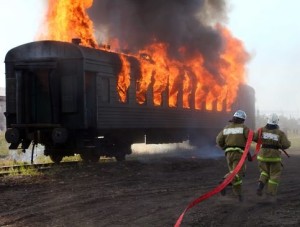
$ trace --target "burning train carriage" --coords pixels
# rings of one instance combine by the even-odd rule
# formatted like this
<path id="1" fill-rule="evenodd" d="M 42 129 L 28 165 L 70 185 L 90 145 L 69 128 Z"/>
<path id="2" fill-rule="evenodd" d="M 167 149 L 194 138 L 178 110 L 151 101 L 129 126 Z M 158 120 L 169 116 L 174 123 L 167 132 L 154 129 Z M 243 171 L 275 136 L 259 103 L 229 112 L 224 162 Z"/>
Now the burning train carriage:
<path id="1" fill-rule="evenodd" d="M 85 160 L 96 161 L 102 156 L 116 157 L 117 160 L 124 160 L 126 154 L 131 154 L 131 144 L 144 141 L 146 135 L 146 143 L 161 143 L 180 142 L 189 139 L 192 144 L 198 145 L 207 140 L 214 141 L 215 135 L 224 125 L 232 115 L 224 107 L 222 111 L 195 110 L 193 100 L 189 101 L 191 108 L 183 108 L 182 101 L 182 92 L 178 91 L 178 101 L 176 107 L 169 107 L 168 98 L 169 93 L 167 88 L 161 95 L 161 105 L 153 105 L 153 91 L 150 85 L 145 96 L 145 102 L 140 103 L 137 98 L 137 90 L 141 73 L 139 62 L 135 57 L 127 57 L 131 67 L 130 84 L 127 90 L 122 92 L 126 94 L 125 99 L 120 97 L 117 82 L 122 63 L 122 55 L 102 50 L 85 47 L 71 43 L 55 41 L 40 41 L 22 45 L 13 49 L 8 52 L 5 59 L 6 69 L 6 112 L 7 126 L 6 139 L 10 144 L 10 149 L 27 149 L 31 143 L 35 144 L 39 143 L 45 145 L 45 155 L 49 155 L 54 162 L 60 162 L 63 157 L 77 153 Z M 250 126 L 254 123 L 254 91 L 246 85 L 240 89 L 240 95 L 232 108 L 243 108 L 249 112 Z"/>

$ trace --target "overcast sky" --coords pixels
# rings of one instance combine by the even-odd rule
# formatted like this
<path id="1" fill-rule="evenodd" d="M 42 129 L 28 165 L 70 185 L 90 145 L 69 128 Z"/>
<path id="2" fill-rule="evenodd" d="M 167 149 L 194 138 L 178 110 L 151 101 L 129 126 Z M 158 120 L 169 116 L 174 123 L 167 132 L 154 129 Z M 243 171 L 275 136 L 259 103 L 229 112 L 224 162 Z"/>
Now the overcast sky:
<path id="1" fill-rule="evenodd" d="M 300 29 L 299 25 L 300 17 L 299 11 L 300 1 L 296 0 L 231 0 L 231 10 L 229 14 L 229 27 L 235 36 L 243 41 L 247 49 L 252 55 L 252 59 L 248 65 L 248 78 L 249 84 L 255 88 L 256 94 L 256 107 L 261 111 L 278 111 L 285 114 L 300 117 L 300 69 L 299 65 L 300 55 Z"/>
<path id="2" fill-rule="evenodd" d="M 43 17 L 45 0 L 0 0 L 0 26 L 1 30 L 0 41 L 0 87 L 5 87 L 5 66 L 4 62 L 7 51 L 14 47 L 25 43 L 34 41 L 35 36 L 40 25 Z"/>
<path id="3" fill-rule="evenodd" d="M 275 111 L 293 116 L 300 117 L 300 84 L 300 67 L 298 64 L 300 57 L 300 31 L 299 24 L 300 18 L 299 14 L 300 0 L 229 0 L 228 26 L 232 32 L 234 36 L 242 40 L 248 52 L 253 56 L 247 67 L 248 75 L 248 83 L 256 90 L 256 108 L 264 113 Z M 1 17 L 0 24 L 1 28 L 0 45 L 0 87 L 5 87 L 4 62 L 5 55 L 8 50 L 24 43 L 33 41 L 43 16 L 45 0 L 0 0 L 0 13 Z"/>

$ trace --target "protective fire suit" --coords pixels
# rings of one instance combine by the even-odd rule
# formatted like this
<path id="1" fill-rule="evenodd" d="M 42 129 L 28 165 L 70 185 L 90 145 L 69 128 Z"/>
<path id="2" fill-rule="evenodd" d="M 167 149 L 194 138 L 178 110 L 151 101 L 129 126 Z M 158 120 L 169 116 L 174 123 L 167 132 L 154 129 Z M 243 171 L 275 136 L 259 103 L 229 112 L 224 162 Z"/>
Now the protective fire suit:
<path id="1" fill-rule="evenodd" d="M 236 123 L 232 122 L 228 125 L 217 135 L 216 140 L 217 145 L 222 148 L 225 152 L 226 159 L 229 171 L 230 172 L 223 177 L 225 178 L 233 171 L 239 162 L 241 158 L 247 141 L 249 130 L 247 126 L 242 123 Z M 245 174 L 246 167 L 244 163 L 241 169 L 235 177 L 231 183 L 234 194 L 238 195 L 238 196 L 242 194 L 242 178 Z"/>
<path id="2" fill-rule="evenodd" d="M 288 139 L 285 133 L 279 129 L 278 125 L 272 125 L 268 124 L 262 128 L 255 132 L 253 140 L 257 143 L 260 138 L 261 140 L 261 148 L 259 153 L 257 157 L 260 173 L 259 182 L 261 185 L 261 191 L 263 188 L 263 186 L 267 184 L 267 194 L 274 196 L 276 195 L 282 171 L 281 155 L 281 151 L 278 149 L 286 149 L 290 147 L 292 143 Z M 261 132 L 258 131 L 261 130 Z"/>

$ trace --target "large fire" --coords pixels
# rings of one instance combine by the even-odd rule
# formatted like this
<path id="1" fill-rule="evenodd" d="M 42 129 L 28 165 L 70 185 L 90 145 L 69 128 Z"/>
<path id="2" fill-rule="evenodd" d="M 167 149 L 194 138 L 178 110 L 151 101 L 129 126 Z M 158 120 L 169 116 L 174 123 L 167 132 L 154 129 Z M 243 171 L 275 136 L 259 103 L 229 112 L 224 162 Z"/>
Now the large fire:
<path id="1" fill-rule="evenodd" d="M 48 0 L 48 9 L 45 22 L 45 31 L 41 31 L 41 34 L 38 35 L 38 39 L 48 39 L 60 41 L 65 41 L 69 42 L 73 38 L 81 38 L 81 44 L 85 46 L 96 47 L 97 43 L 94 36 L 93 23 L 90 19 L 86 13 L 86 10 L 92 6 L 94 0 Z"/>
<path id="2" fill-rule="evenodd" d="M 149 89 L 153 90 L 153 102 L 156 107 L 162 105 L 164 96 L 169 97 L 168 106 L 172 107 L 181 106 L 184 108 L 190 108 L 223 111 L 230 111 L 232 103 L 235 101 L 238 89 L 240 83 L 245 83 L 245 64 L 248 58 L 248 54 L 244 49 L 242 42 L 232 36 L 228 29 L 219 24 L 214 27 L 219 31 L 224 41 L 222 52 L 220 54 L 218 63 L 214 63 L 218 76 L 214 75 L 204 67 L 204 62 L 203 55 L 199 52 L 190 57 L 186 57 L 186 47 L 182 46 L 178 51 L 179 55 L 182 60 L 177 60 L 168 56 L 169 43 L 155 41 L 141 50 L 134 56 L 139 60 L 141 75 L 136 84 L 130 84 L 131 66 L 127 54 L 119 53 L 122 65 L 117 82 L 117 89 L 120 102 L 126 102 L 128 90 L 130 86 L 136 86 L 136 98 L 138 103 L 142 104 L 146 102 L 146 96 Z M 44 28 L 47 30 L 40 33 L 39 39 L 46 39 L 64 41 L 70 41 L 74 38 L 81 38 L 81 45 L 102 49 L 95 40 L 93 23 L 85 11 L 93 5 L 93 0 L 49 0 L 49 5 Z M 111 50 L 118 49 L 119 41 L 114 38 L 110 41 Z"/>

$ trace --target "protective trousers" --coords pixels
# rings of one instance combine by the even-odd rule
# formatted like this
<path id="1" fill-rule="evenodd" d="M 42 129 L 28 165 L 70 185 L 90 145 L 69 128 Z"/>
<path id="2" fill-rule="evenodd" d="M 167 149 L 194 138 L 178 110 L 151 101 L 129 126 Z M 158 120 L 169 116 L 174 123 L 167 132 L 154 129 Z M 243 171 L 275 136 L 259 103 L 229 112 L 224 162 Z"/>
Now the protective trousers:
<path id="1" fill-rule="evenodd" d="M 260 173 L 260 176 L 259 181 L 260 181 L 266 185 L 267 185 L 267 191 L 266 193 L 270 195 L 275 196 L 277 193 L 278 186 L 280 181 L 280 177 L 282 172 L 282 167 L 281 162 L 267 162 L 259 161 L 258 163 L 261 175 Z"/>
<path id="2" fill-rule="evenodd" d="M 235 168 L 238 164 L 242 156 L 242 153 L 238 151 L 229 151 L 227 152 L 226 153 L 226 157 L 228 168 L 230 172 L 223 177 L 226 178 Z M 240 170 L 232 181 L 232 183 L 231 181 L 233 191 L 235 195 L 241 195 L 242 193 L 242 178 L 245 174 L 246 167 L 244 163 L 242 167 Z"/>

